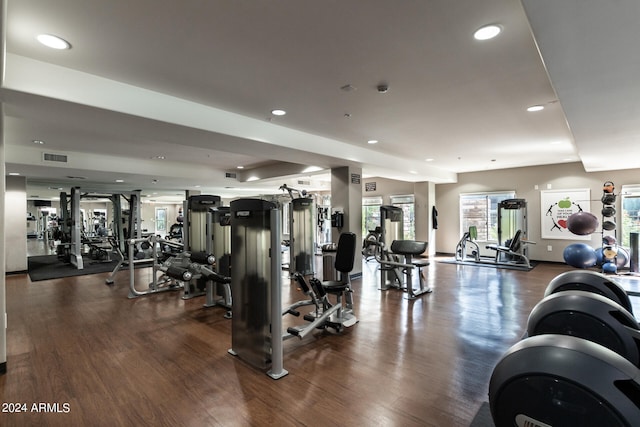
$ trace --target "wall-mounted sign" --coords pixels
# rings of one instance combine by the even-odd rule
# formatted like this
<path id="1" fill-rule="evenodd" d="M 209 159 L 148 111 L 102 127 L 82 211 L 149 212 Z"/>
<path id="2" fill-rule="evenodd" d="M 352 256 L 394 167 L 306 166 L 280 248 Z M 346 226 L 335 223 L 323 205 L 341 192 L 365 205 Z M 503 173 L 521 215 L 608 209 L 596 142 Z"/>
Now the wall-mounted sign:
<path id="1" fill-rule="evenodd" d="M 361 175 L 359 174 L 351 174 L 351 183 L 354 184 L 361 184 Z"/>
<path id="2" fill-rule="evenodd" d="M 365 183 L 365 191 L 368 192 L 372 191 L 376 191 L 376 182 L 367 182 L 369 183 Z"/>
<path id="3" fill-rule="evenodd" d="M 541 237 L 545 239 L 589 240 L 591 240 L 591 236 L 587 235 L 585 236 L 573 234 L 567 227 L 567 219 L 574 213 L 581 211 L 590 212 L 590 189 L 574 189 L 572 190 L 546 190 L 540 192 L 541 198 Z"/>

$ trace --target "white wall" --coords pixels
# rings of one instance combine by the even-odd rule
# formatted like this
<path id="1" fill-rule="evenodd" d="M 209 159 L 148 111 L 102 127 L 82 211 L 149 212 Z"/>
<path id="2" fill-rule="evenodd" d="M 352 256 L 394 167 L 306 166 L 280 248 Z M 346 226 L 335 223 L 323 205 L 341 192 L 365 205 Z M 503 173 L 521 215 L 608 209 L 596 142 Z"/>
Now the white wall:
<path id="1" fill-rule="evenodd" d="M 576 242 L 572 240 L 541 239 L 541 219 L 540 190 L 549 190 L 589 188 L 591 192 L 591 210 L 598 218 L 601 207 L 602 186 L 605 181 L 614 181 L 618 194 L 622 185 L 640 184 L 640 173 L 639 169 L 588 173 L 584 171 L 581 163 L 572 163 L 534 167 L 517 168 L 491 171 L 459 174 L 457 184 L 436 184 L 436 204 L 439 214 L 438 240 L 436 250 L 441 253 L 453 253 L 460 238 L 459 205 L 459 194 L 464 193 L 516 190 L 516 197 L 527 199 L 528 229 L 528 239 L 537 243 L 529 246 L 529 255 L 532 260 L 563 262 L 562 252 L 567 245 Z M 601 235 L 595 232 L 591 237 L 591 242 L 583 241 L 595 248 L 601 246 Z M 620 197 L 616 200 L 617 210 L 616 224 L 621 224 L 620 210 Z M 552 245 L 552 252 L 547 251 L 547 245 Z"/>
<path id="2" fill-rule="evenodd" d="M 178 213 L 180 208 L 182 208 L 182 204 L 173 204 L 151 203 L 143 203 L 141 207 L 142 225 L 142 229 L 151 232 L 155 232 L 155 216 L 156 208 L 167 208 L 167 229 L 165 233 L 167 233 L 172 225 L 177 222 Z M 164 235 L 160 237 L 165 237 Z"/>

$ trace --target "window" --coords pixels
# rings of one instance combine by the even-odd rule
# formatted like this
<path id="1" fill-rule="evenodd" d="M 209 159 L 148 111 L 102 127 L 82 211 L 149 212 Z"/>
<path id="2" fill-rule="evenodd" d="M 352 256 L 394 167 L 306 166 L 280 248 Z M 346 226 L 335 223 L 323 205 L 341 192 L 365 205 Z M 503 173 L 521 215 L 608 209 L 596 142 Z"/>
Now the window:
<path id="1" fill-rule="evenodd" d="M 391 196 L 391 205 L 402 208 L 403 212 L 403 237 L 407 240 L 415 240 L 415 210 L 414 195 L 403 195 L 401 196 Z"/>
<path id="2" fill-rule="evenodd" d="M 507 199 L 515 198 L 515 191 L 508 192 L 460 194 L 460 224 L 461 226 L 460 235 L 469 230 L 469 226 L 476 226 L 478 234 L 477 240 L 483 242 L 498 242 L 498 205 L 500 201 Z"/>
<path id="3" fill-rule="evenodd" d="M 380 207 L 382 204 L 382 197 L 367 197 L 362 199 L 362 236 L 366 236 L 368 234 L 369 230 L 373 230 L 380 225 Z"/>
<path id="4" fill-rule="evenodd" d="M 621 241 L 618 243 L 625 247 L 630 247 L 630 238 L 629 236 L 631 232 L 640 232 L 640 185 L 623 185 L 621 193 L 621 206 L 622 210 L 621 215 Z"/>
<path id="5" fill-rule="evenodd" d="M 155 223 L 156 233 L 163 232 L 165 232 L 167 228 L 167 209 L 165 208 L 156 208 L 155 211 Z"/>

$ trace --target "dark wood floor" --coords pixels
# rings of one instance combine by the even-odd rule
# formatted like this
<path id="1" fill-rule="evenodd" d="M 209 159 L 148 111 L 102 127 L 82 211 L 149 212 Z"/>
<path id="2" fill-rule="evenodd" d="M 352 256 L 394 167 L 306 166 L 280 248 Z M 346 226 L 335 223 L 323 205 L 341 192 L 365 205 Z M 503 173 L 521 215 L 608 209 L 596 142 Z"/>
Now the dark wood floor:
<path id="1" fill-rule="evenodd" d="M 559 264 L 542 264 L 527 272 L 455 265 L 433 262 L 426 273 L 434 293 L 410 302 L 397 290 L 379 292 L 375 263 L 364 263 L 362 279 L 354 282 L 356 310 L 360 322 L 340 335 L 318 331 L 315 336 L 286 341 L 284 365 L 290 374 L 277 381 L 227 353 L 231 343 L 231 325 L 222 308 L 202 308 L 203 298 L 183 301 L 177 293 L 165 293 L 127 300 L 128 271 L 119 272 L 114 286 L 105 286 L 105 274 L 31 283 L 27 275 L 11 275 L 6 280 L 8 322 L 7 343 L 8 353 L 7 374 L 0 377 L 0 402 L 27 404 L 27 413 L 0 413 L 1 426 L 150 426 L 468 426 L 482 403 L 487 400 L 488 381 L 493 367 L 503 352 L 522 336 L 529 311 L 541 298 L 548 281 L 569 267 Z M 31 412 L 33 403 L 58 403 L 60 412 L 46 413 Z M 302 299 L 302 295 L 291 290 L 287 280 L 283 300 Z M 149 282 L 149 269 L 137 271 L 139 282 Z"/>

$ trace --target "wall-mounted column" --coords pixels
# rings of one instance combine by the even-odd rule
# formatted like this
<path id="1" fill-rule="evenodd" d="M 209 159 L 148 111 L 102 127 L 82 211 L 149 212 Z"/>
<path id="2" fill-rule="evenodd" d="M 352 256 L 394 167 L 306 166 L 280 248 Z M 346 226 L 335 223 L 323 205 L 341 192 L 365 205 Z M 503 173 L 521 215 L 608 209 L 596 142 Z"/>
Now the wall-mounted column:
<path id="1" fill-rule="evenodd" d="M 7 325 L 6 298 L 5 287 L 6 259 L 6 237 L 5 233 L 6 229 L 5 220 L 6 195 L 5 182 L 5 176 L 6 170 L 5 166 L 4 143 L 4 134 L 0 131 L 0 191 L 1 195 L 0 200 L 0 291 L 0 374 L 5 374 L 7 369 L 6 329 Z M 4 129 L 3 124 L 4 113 L 2 104 L 0 104 L 0 129 Z M 26 247 L 26 223 L 25 226 L 25 233 L 24 238 Z M 0 59 L 0 66 L 2 66 L 2 59 Z M 24 208 L 26 212 L 26 202 Z"/>
<path id="2" fill-rule="evenodd" d="M 21 176 L 7 176 L 3 188 L 5 191 L 4 201 L 5 205 L 3 212 L 5 216 L 4 223 L 5 229 L 3 233 L 5 245 L 8 245 L 9 249 L 5 254 L 5 272 L 23 272 L 27 270 L 27 224 L 26 215 L 27 209 L 26 178 Z"/>
<path id="3" fill-rule="evenodd" d="M 344 214 L 343 228 L 336 228 L 332 227 L 332 241 L 337 243 L 340 233 L 345 232 L 355 232 L 358 243 L 362 241 L 362 169 L 351 167 L 336 168 L 331 170 L 331 213 L 340 212 Z M 362 270 L 362 264 L 357 257 L 352 275 L 360 274 Z"/>
<path id="4" fill-rule="evenodd" d="M 435 255 L 436 241 L 436 230 L 434 226 L 437 222 L 438 218 L 434 216 L 434 207 L 436 206 L 435 193 L 435 184 L 432 182 L 419 182 L 414 184 L 415 222 L 415 226 L 416 240 L 428 242 L 427 252 L 430 256 Z"/>

